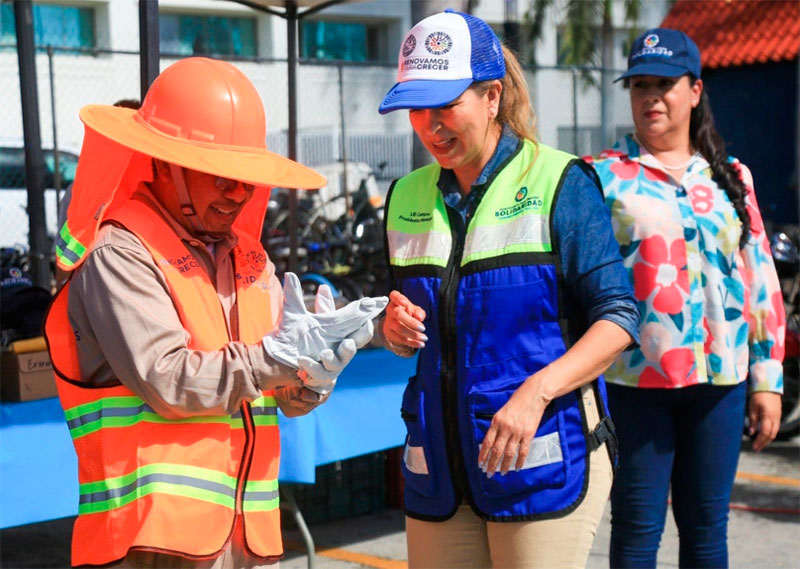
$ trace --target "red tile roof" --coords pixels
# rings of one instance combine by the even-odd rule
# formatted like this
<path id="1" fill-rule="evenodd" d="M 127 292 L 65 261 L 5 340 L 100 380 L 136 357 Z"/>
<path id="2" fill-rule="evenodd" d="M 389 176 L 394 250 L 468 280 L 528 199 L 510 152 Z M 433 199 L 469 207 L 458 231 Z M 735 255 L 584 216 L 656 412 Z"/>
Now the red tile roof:
<path id="1" fill-rule="evenodd" d="M 704 68 L 716 68 L 796 59 L 800 51 L 800 0 L 678 0 L 665 19 L 661 26 L 682 30 L 696 42 L 702 54 L 702 64 Z"/>

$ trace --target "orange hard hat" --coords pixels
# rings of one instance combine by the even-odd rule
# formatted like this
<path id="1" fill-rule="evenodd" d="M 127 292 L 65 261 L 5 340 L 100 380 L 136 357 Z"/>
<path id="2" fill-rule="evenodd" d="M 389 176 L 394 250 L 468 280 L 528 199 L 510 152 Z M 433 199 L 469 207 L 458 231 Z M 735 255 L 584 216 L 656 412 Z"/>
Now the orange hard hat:
<path id="1" fill-rule="evenodd" d="M 86 127 L 66 222 L 60 229 L 56 239 L 57 262 L 62 269 L 73 270 L 82 264 L 108 214 L 131 198 L 141 184 L 153 180 L 152 157 L 174 165 L 259 186 L 316 189 L 325 185 L 325 178 L 316 172 L 266 149 L 266 123 L 263 103 L 254 86 L 244 74 L 230 63 L 195 57 L 181 60 L 168 67 L 156 78 L 139 110 L 103 105 L 90 105 L 81 109 L 80 116 Z M 235 227 L 259 239 L 270 191 L 258 191 L 242 210 L 235 222 Z"/>
<path id="2" fill-rule="evenodd" d="M 316 189 L 327 183 L 322 176 L 310 169 L 266 149 L 266 121 L 263 103 L 254 85 L 239 69 L 227 62 L 191 56 L 167 67 L 153 82 L 139 111 L 106 105 L 88 105 L 81 109 L 80 118 L 89 128 L 122 145 L 143 154 L 194 170 L 261 186 Z"/>

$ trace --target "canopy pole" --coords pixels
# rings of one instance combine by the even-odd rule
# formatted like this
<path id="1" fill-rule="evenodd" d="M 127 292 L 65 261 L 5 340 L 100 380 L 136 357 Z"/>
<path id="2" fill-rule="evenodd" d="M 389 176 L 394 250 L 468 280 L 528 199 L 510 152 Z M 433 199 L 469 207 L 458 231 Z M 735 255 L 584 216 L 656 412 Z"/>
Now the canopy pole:
<path id="1" fill-rule="evenodd" d="M 320 11 L 328 7 L 344 2 L 346 0 L 325 0 L 314 6 L 305 10 L 302 14 L 299 13 L 297 0 L 285 0 L 283 13 L 250 0 L 234 0 L 238 3 L 263 12 L 280 17 L 284 17 L 287 21 L 287 75 L 288 113 L 287 154 L 290 159 L 297 160 L 297 112 L 296 89 L 296 72 L 298 57 L 297 25 L 300 18 Z M 288 271 L 297 272 L 298 258 L 298 224 L 297 220 L 298 198 L 296 189 L 288 189 L 289 221 L 289 248 Z"/>
<path id="2" fill-rule="evenodd" d="M 51 252 L 48 244 L 45 220 L 44 185 L 44 163 L 41 140 L 33 22 L 33 8 L 31 0 L 14 1 L 15 28 L 16 32 L 23 125 L 26 181 L 27 189 L 27 207 L 29 223 L 29 259 L 31 276 L 35 284 L 50 291 L 52 275 L 50 268 L 50 260 Z"/>
<path id="3" fill-rule="evenodd" d="M 287 0 L 286 5 L 287 37 L 288 95 L 288 157 L 292 160 L 297 160 L 297 113 L 296 86 L 297 48 L 297 5 L 295 0 Z M 298 198 L 296 189 L 289 189 L 289 254 L 288 271 L 297 272 L 298 250 L 298 225 L 297 220 Z"/>
<path id="4" fill-rule="evenodd" d="M 160 70 L 159 22 L 158 15 L 158 0 L 139 0 L 140 60 L 140 84 L 141 102 L 145 99 L 149 87 L 158 75 Z"/>

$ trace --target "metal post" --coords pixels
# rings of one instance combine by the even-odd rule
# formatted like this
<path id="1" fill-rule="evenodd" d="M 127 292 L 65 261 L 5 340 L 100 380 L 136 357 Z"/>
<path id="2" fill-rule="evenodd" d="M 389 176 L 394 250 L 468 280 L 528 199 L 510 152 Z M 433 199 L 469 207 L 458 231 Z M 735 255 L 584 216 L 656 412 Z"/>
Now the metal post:
<path id="1" fill-rule="evenodd" d="M 518 15 L 517 0 L 505 0 L 504 4 L 504 21 L 503 26 L 505 43 L 515 54 L 519 54 L 521 45 L 520 38 L 520 25 Z"/>
<path id="2" fill-rule="evenodd" d="M 139 27 L 140 49 L 140 101 L 144 100 L 149 87 L 158 75 L 160 70 L 159 22 L 158 17 L 158 0 L 139 0 Z"/>
<path id="3" fill-rule="evenodd" d="M 292 160 L 297 160 L 297 109 L 296 98 L 291 94 L 296 93 L 297 39 L 297 4 L 295 0 L 287 0 L 286 5 L 287 35 L 287 47 L 288 51 L 287 58 L 288 93 L 290 94 L 288 104 L 288 157 Z M 289 252 L 288 271 L 297 272 L 298 229 L 297 224 L 298 198 L 296 189 L 289 189 Z"/>
<path id="4" fill-rule="evenodd" d="M 613 75 L 614 33 L 609 12 L 606 12 L 603 21 L 602 31 L 603 39 L 602 47 L 601 92 L 601 149 L 589 149 L 592 153 L 608 147 L 614 142 L 613 93 Z"/>
<path id="5" fill-rule="evenodd" d="M 313 538 L 306 524 L 295 498 L 291 484 L 281 484 L 279 488 L 281 497 L 282 507 L 290 511 L 301 535 L 308 554 L 308 561 L 307 565 L 308 569 L 314 569 L 316 559 Z"/>
<path id="6" fill-rule="evenodd" d="M 577 87 L 578 83 L 578 71 L 576 67 L 572 67 L 572 103 L 573 125 L 573 154 L 578 155 L 578 106 L 577 101 L 578 95 L 578 91 Z"/>
<path id="7" fill-rule="evenodd" d="M 60 155 L 57 134 L 57 128 L 54 81 L 54 65 L 53 61 L 54 51 L 52 45 L 47 45 L 47 51 L 48 61 L 51 113 L 53 143 L 54 171 L 54 186 L 56 193 L 56 204 L 57 210 L 60 210 L 62 190 L 62 184 L 60 168 Z M 61 227 L 56 230 L 60 231 Z"/>
<path id="8" fill-rule="evenodd" d="M 411 0 L 410 5 L 411 19 L 412 25 L 429 16 L 442 11 L 448 7 L 455 8 L 462 12 L 466 7 L 466 1 L 453 2 L 452 0 Z M 412 150 L 411 163 L 412 169 L 416 169 L 432 162 L 433 158 L 416 135 L 412 133 Z"/>
<path id="9" fill-rule="evenodd" d="M 346 214 L 348 217 L 351 207 L 351 202 L 348 183 L 347 169 L 348 161 L 347 156 L 344 107 L 343 80 L 343 66 L 341 63 L 337 65 L 338 73 L 339 99 L 340 129 L 341 127 L 341 158 L 343 166 L 343 172 L 342 176 L 343 190 L 345 200 Z"/>
<path id="10" fill-rule="evenodd" d="M 27 208 L 29 219 L 30 270 L 35 284 L 49 290 L 51 286 L 52 276 L 49 260 L 50 256 L 45 221 L 44 186 L 44 163 L 41 142 L 33 24 L 33 8 L 31 0 L 19 0 L 14 3 L 15 23 L 20 81 L 28 203 Z"/>

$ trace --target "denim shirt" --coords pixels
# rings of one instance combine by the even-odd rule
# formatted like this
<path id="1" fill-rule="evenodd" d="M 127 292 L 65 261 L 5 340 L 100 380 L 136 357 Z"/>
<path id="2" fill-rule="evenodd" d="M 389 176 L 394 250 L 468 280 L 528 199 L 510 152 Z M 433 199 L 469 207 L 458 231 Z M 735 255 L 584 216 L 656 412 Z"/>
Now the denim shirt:
<path id="1" fill-rule="evenodd" d="M 553 239 L 560 258 L 568 295 L 565 309 L 569 318 L 584 324 L 586 328 L 598 320 L 609 320 L 623 328 L 638 345 L 639 338 L 639 313 L 632 286 L 619 251 L 619 246 L 614 236 L 609 210 L 605 206 L 602 191 L 597 181 L 576 164 L 568 170 L 553 212 Z M 460 213 L 465 220 L 467 211 L 478 192 L 470 192 L 463 197 L 453 170 L 442 169 L 437 185 L 442 192 L 445 203 Z M 516 150 L 520 140 L 506 124 L 494 153 L 472 186 L 482 185 Z"/>

